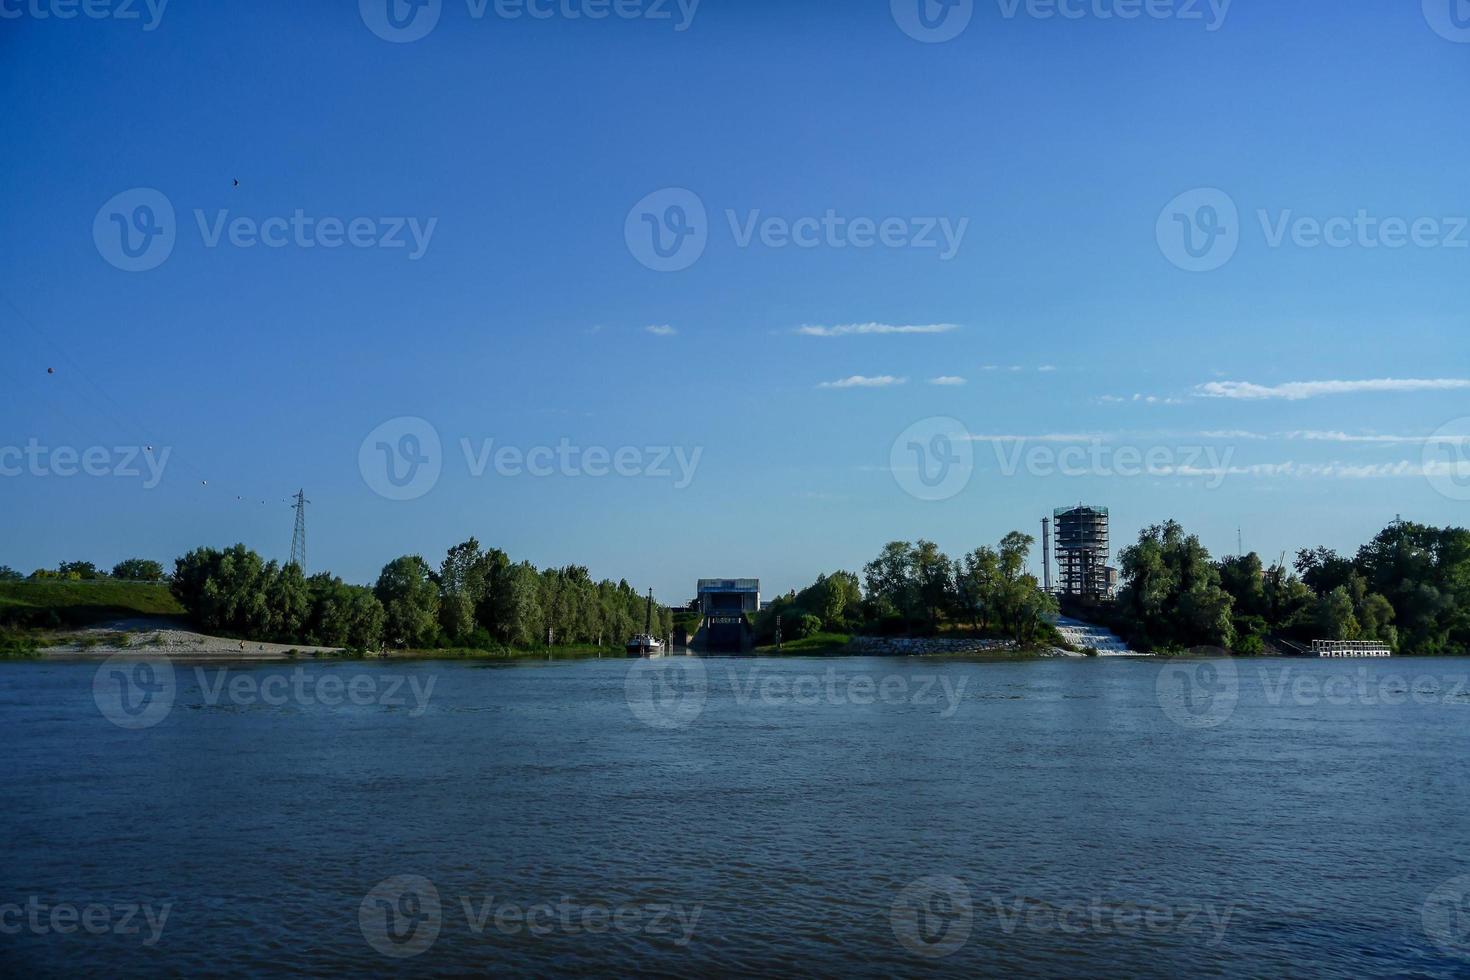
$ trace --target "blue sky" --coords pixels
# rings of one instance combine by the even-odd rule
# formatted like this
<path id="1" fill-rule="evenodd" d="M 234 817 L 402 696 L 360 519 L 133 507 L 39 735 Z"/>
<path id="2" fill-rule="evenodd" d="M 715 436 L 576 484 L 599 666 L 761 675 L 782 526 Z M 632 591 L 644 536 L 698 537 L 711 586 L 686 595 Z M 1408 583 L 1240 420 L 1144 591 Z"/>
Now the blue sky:
<path id="1" fill-rule="evenodd" d="M 542 19 L 446 0 L 422 39 L 390 42 L 370 29 L 374 2 L 168 4 L 158 16 L 57 19 L 53 0 L 5 0 L 0 32 L 2 180 L 0 184 L 0 387 L 0 562 L 25 570 L 79 557 L 104 563 L 240 541 L 280 559 L 290 546 L 289 493 L 308 491 L 309 566 L 365 582 L 400 552 L 431 558 L 469 535 L 540 564 L 581 563 L 679 602 L 700 576 L 759 575 L 768 594 L 870 559 L 887 539 L 928 537 L 957 554 L 1080 499 L 1111 507 L 1117 541 L 1174 516 L 1221 554 L 1243 541 L 1268 557 L 1321 543 L 1350 550 L 1394 517 L 1464 524 L 1467 487 L 1436 470 L 1470 430 L 1470 233 L 1463 110 L 1470 46 L 1415 4 L 1178 3 L 1126 21 L 1127 0 L 1089 0 L 1066 18 L 1001 0 L 975 3 L 959 35 L 931 44 L 904 33 L 904 2 L 701 2 L 692 11 L 625 0 L 636 17 L 572 18 L 589 0 L 562 0 Z M 635 231 L 668 218 L 669 188 L 687 190 L 703 210 L 703 250 L 674 272 L 650 268 Z M 377 441 L 402 451 L 403 418 L 425 419 L 439 439 L 436 480 L 411 500 L 385 497 Z M 936 501 L 901 466 L 911 426 L 968 441 L 973 466 Z M 474 463 L 499 448 L 637 449 L 620 475 L 593 464 L 546 476 Z M 135 216 L 145 188 L 173 209 L 172 246 L 151 269 L 130 272 L 116 236 Z M 1204 241 L 1208 205 L 1229 227 L 1199 272 L 1168 230 L 1187 226 Z M 108 450 L 92 476 L 15 455 L 27 447 Z M 780 223 L 829 215 L 843 230 L 783 246 Z M 138 459 L 130 472 L 116 446 L 169 454 L 155 487 Z M 363 245 L 324 246 L 320 223 L 357 221 Z M 1045 461 L 1070 444 L 1093 454 L 1063 473 Z M 1157 453 L 1152 471 L 1130 476 L 1124 446 Z M 1318 242 L 1310 222 L 1331 222 L 1339 248 Z M 1391 218 L 1418 232 L 1397 248 Z M 1017 445 L 1041 461 L 1008 466 Z"/>

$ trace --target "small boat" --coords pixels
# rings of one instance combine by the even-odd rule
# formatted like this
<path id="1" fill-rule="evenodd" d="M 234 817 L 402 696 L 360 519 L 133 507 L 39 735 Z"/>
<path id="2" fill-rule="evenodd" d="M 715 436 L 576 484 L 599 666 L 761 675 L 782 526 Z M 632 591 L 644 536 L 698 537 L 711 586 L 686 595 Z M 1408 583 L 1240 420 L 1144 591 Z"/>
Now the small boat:
<path id="1" fill-rule="evenodd" d="M 653 599 L 651 588 L 648 593 L 645 620 L 645 630 L 629 639 L 625 648 L 628 657 L 658 656 L 662 651 L 663 642 L 652 634 L 652 609 Z"/>

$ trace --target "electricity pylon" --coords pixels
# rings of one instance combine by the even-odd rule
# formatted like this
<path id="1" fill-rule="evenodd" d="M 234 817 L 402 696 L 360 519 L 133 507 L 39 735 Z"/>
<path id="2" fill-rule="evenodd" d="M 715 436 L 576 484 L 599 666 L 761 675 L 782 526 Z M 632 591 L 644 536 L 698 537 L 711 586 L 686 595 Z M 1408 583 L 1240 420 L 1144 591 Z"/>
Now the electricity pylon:
<path id="1" fill-rule="evenodd" d="M 304 576 L 306 569 L 306 540 L 305 507 L 309 501 L 304 498 L 304 489 L 297 492 L 293 506 L 295 513 L 295 520 L 290 553 L 290 562 L 298 565 Z"/>

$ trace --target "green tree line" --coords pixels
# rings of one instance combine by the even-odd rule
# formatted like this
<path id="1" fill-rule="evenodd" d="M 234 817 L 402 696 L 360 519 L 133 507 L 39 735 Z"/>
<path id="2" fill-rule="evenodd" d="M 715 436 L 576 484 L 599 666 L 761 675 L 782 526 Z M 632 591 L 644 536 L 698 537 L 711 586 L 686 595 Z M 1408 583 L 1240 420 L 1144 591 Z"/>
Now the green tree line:
<path id="1" fill-rule="evenodd" d="M 619 645 L 644 626 L 645 600 L 625 581 L 593 581 L 584 566 L 539 569 L 527 562 L 514 563 L 499 549 L 484 549 L 472 538 L 451 548 L 436 570 L 419 555 L 404 555 L 385 564 L 372 588 L 348 584 L 327 572 L 304 577 L 298 565 L 267 562 L 241 543 L 228 549 L 198 548 L 176 560 L 169 588 L 200 630 L 275 642 L 368 649 L 384 647 L 501 649 L 537 647 L 551 641 L 558 645 Z M 655 605 L 653 631 L 661 636 L 671 629 L 671 613 Z"/>
<path id="2" fill-rule="evenodd" d="M 148 559 L 133 558 L 120 562 L 113 567 L 110 573 L 97 567 L 94 563 L 83 561 L 63 562 L 55 569 L 36 569 L 27 577 L 31 580 L 41 581 L 45 580 L 88 581 L 110 578 L 129 581 L 160 582 L 166 577 L 161 563 Z M 20 581 L 27 578 L 8 566 L 0 565 L 0 581 Z"/>
<path id="3" fill-rule="evenodd" d="M 1136 544 L 1124 549 L 1119 556 L 1121 587 L 1111 613 L 1111 625 L 1139 650 L 1179 649 L 1202 645 L 1226 647 L 1243 654 L 1260 653 L 1271 636 L 1304 641 L 1316 639 L 1377 640 L 1402 653 L 1418 655 L 1457 654 L 1470 650 L 1470 530 L 1395 521 L 1349 558 L 1323 547 L 1299 550 L 1290 570 L 1283 561 L 1267 567 L 1256 553 L 1214 561 L 1198 539 L 1172 520 L 1143 529 Z"/>
<path id="4" fill-rule="evenodd" d="M 1056 604 L 1026 567 L 1035 538 L 1020 532 L 1010 532 L 995 547 L 983 546 L 953 560 L 929 540 L 889 542 L 864 568 L 861 580 L 855 573 L 841 571 L 822 576 L 802 590 L 774 600 L 755 622 L 758 643 L 773 640 L 778 615 L 784 639 L 798 639 L 816 632 L 927 635 L 961 629 L 978 635 L 1004 637 L 1026 645 L 1055 637 L 1048 618 L 1056 612 Z"/>

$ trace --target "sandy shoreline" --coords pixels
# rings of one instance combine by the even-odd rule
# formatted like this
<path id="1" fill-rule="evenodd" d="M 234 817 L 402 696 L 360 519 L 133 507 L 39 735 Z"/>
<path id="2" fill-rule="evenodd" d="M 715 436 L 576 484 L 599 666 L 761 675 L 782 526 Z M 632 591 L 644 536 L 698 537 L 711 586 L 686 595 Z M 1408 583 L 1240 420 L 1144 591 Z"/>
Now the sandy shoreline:
<path id="1" fill-rule="evenodd" d="M 145 656 L 243 660 L 287 660 L 299 657 L 336 656 L 345 652 L 341 648 L 269 643 L 213 636 L 178 628 L 171 622 L 140 618 L 103 623 L 68 634 L 68 641 L 40 648 L 37 652 L 46 657 L 83 658 L 104 658 L 124 652 Z M 126 634 L 126 642 L 119 642 L 119 634 Z"/>

